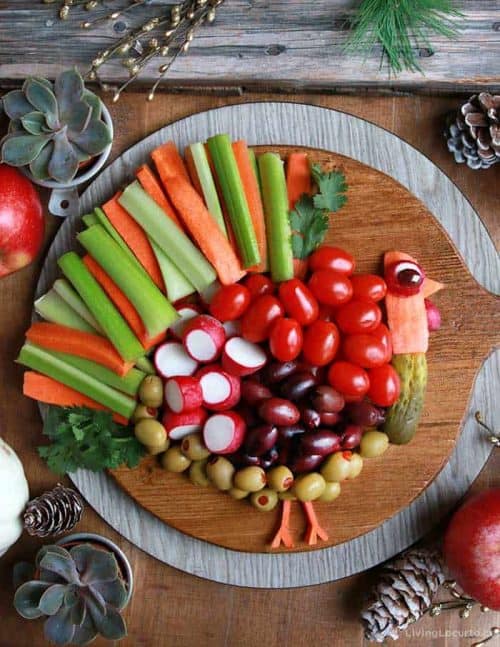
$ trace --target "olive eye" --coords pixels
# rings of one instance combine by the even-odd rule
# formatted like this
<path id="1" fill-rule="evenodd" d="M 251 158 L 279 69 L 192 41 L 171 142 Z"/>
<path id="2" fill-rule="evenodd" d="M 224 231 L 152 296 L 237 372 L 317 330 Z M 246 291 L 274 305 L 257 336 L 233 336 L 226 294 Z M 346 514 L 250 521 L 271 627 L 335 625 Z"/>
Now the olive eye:
<path id="1" fill-rule="evenodd" d="M 389 291 L 403 297 L 408 297 L 419 293 L 425 279 L 425 275 L 421 267 L 416 263 L 412 261 L 399 261 L 387 266 L 385 273 L 385 278 Z"/>

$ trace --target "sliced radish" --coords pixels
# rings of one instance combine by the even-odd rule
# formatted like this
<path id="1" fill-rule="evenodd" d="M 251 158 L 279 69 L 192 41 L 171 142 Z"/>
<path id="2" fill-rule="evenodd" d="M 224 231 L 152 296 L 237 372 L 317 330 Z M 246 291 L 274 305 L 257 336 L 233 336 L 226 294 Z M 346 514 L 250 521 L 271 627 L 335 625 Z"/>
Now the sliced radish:
<path id="1" fill-rule="evenodd" d="M 178 413 L 190 411 L 201 407 L 203 400 L 202 388 L 198 379 L 190 376 L 178 376 L 168 379 L 165 385 L 165 401 L 168 406 L 173 412 Z"/>
<path id="2" fill-rule="evenodd" d="M 254 373 L 264 366 L 267 360 L 266 354 L 262 348 L 256 344 L 246 340 L 241 337 L 233 337 L 226 342 L 222 356 L 222 367 L 230 374 L 241 377 Z"/>
<path id="3" fill-rule="evenodd" d="M 154 357 L 154 364 L 159 375 L 165 378 L 176 376 L 182 376 L 191 375 L 196 371 L 198 364 L 193 358 L 189 356 L 182 344 L 178 342 L 167 342 L 160 345 L 156 350 Z"/>
<path id="4" fill-rule="evenodd" d="M 219 365 L 213 365 L 199 370 L 196 375 L 199 379 L 200 384 L 203 396 L 203 406 L 214 411 L 221 411 L 233 408 L 240 401 L 240 379 L 226 372 Z"/>
<path id="5" fill-rule="evenodd" d="M 221 322 L 209 315 L 199 315 L 188 322 L 183 334 L 183 344 L 188 353 L 191 357 L 199 362 L 205 363 L 212 362 L 219 356 L 226 340 L 225 332 Z"/>
<path id="6" fill-rule="evenodd" d="M 201 300 L 205 305 L 209 305 L 211 301 L 214 296 L 220 289 L 222 287 L 220 281 L 216 280 L 213 282 L 202 291 L 201 291 L 199 295 Z"/>
<path id="7" fill-rule="evenodd" d="M 246 426 L 242 417 L 233 411 L 226 411 L 228 412 L 212 415 L 205 423 L 203 430 L 203 436 L 204 442 L 208 450 L 216 454 L 229 454 L 238 450 L 243 442 L 246 431 Z"/>
<path id="8" fill-rule="evenodd" d="M 208 415 L 204 408 L 199 408 L 192 411 L 180 413 L 176 413 L 169 411 L 165 412 L 162 421 L 169 438 L 173 440 L 177 440 L 192 433 L 201 431 Z"/>
<path id="9" fill-rule="evenodd" d="M 241 334 L 241 324 L 239 320 L 228 321 L 223 323 L 223 327 L 225 331 L 226 335 L 226 339 L 229 339 L 233 337 L 240 336 Z"/>
<path id="10" fill-rule="evenodd" d="M 181 339 L 185 328 L 188 322 L 192 319 L 197 316 L 201 313 L 201 309 L 194 304 L 190 304 L 177 308 L 177 312 L 180 318 L 176 320 L 176 321 L 169 329 L 172 333 L 177 339 Z"/>

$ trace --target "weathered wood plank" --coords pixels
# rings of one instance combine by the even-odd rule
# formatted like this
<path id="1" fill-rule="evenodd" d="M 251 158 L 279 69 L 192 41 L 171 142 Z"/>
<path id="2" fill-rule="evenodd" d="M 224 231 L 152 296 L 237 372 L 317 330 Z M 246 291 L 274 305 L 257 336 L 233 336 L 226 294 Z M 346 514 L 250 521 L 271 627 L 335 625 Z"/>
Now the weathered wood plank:
<path id="1" fill-rule="evenodd" d="M 425 77 L 417 73 L 403 73 L 395 79 L 389 78 L 387 70 L 380 68 L 380 52 L 375 52 L 366 59 L 344 55 L 342 50 L 348 36 L 347 21 L 357 3 L 350 0 L 244 0 L 226 0 L 214 25 L 203 29 L 193 43 L 189 56 L 179 58 L 164 82 L 163 87 L 200 85 L 291 90 L 339 90 L 348 87 L 372 88 L 393 91 L 416 90 L 465 91 L 481 86 L 500 92 L 500 3 L 496 0 L 463 0 L 459 4 L 465 15 L 461 36 L 454 41 L 433 37 L 434 55 L 424 48 L 420 52 Z M 52 76 L 69 65 L 78 65 L 85 70 L 98 51 L 110 46 L 123 25 L 136 25 L 147 15 L 161 12 L 160 7 L 149 5 L 129 17 L 121 17 L 115 23 L 109 22 L 90 32 L 80 29 L 80 21 L 90 15 L 83 10 L 73 9 L 73 19 L 65 22 L 57 20 L 57 5 L 38 4 L 28 0 L 12 0 L 0 3 L 0 81 L 7 82 L 24 78 L 28 72 Z M 124 81 L 127 71 L 117 61 L 103 69 L 103 79 L 110 82 Z M 150 63 L 142 75 L 142 83 L 149 83 L 156 77 L 158 63 Z"/>

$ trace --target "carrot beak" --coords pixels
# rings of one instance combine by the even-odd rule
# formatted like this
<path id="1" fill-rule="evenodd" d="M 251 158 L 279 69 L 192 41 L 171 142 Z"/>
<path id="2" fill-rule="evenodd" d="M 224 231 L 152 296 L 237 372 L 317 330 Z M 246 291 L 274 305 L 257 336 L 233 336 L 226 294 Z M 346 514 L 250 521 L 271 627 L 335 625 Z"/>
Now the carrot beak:
<path id="1" fill-rule="evenodd" d="M 428 298 L 435 293 L 444 288 L 444 284 L 433 280 L 426 277 L 423 282 L 422 291 L 424 298 Z"/>

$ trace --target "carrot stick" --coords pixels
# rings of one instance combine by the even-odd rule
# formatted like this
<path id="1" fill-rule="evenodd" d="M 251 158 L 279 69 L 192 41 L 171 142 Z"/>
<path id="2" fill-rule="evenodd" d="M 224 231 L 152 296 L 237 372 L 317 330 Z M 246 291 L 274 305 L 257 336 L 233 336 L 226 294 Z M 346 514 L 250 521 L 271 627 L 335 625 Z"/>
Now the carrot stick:
<path id="1" fill-rule="evenodd" d="M 318 537 L 326 542 L 329 538 L 326 532 L 319 524 L 312 502 L 303 502 L 302 505 L 308 520 L 308 525 L 305 537 L 306 543 L 311 546 L 316 545 Z"/>
<path id="2" fill-rule="evenodd" d="M 31 371 L 24 372 L 23 394 L 37 401 L 62 407 L 82 406 L 97 410 L 111 411 L 109 409 L 94 400 L 59 382 L 47 376 Z M 113 412 L 113 420 L 118 423 L 124 425 L 128 425 L 128 419 L 118 414 Z"/>
<path id="3" fill-rule="evenodd" d="M 286 177 L 289 202 L 289 208 L 291 211 L 302 194 L 310 194 L 312 189 L 311 175 L 308 156 L 306 153 L 300 153 L 292 153 L 288 156 L 286 168 Z"/>
<path id="4" fill-rule="evenodd" d="M 165 338 L 165 332 L 157 337 L 152 339 L 148 337 L 146 329 L 137 311 L 131 302 L 116 284 L 102 268 L 90 255 L 85 255 L 82 260 L 87 268 L 103 289 L 127 322 L 146 351 L 155 346 Z"/>
<path id="5" fill-rule="evenodd" d="M 289 524 L 291 505 L 291 500 L 284 500 L 282 504 L 282 516 L 279 529 L 272 541 L 271 546 L 273 548 L 278 548 L 282 542 L 287 548 L 293 548 L 294 544 L 289 529 Z"/>
<path id="6" fill-rule="evenodd" d="M 189 146 L 185 148 L 184 155 L 185 163 L 192 183 L 197 191 L 202 197 L 203 191 L 198 175 L 196 167 L 192 153 Z"/>
<path id="7" fill-rule="evenodd" d="M 187 169 L 173 141 L 169 141 L 156 149 L 152 152 L 151 156 L 156 166 L 159 175 L 165 188 L 166 188 L 166 181 L 169 177 L 176 176 L 182 176 L 190 185 L 191 181 Z"/>
<path id="8" fill-rule="evenodd" d="M 136 171 L 136 176 L 143 188 L 150 196 L 163 210 L 175 224 L 181 227 L 181 224 L 178 219 L 174 209 L 170 201 L 164 192 L 159 182 L 150 167 L 146 163 Z"/>
<path id="9" fill-rule="evenodd" d="M 177 158 L 182 162 L 176 149 L 171 146 L 167 149 L 163 148 L 153 152 L 161 151 L 161 158 L 156 157 L 155 162 L 162 165 L 157 167 L 162 181 L 177 212 L 191 235 L 207 259 L 216 270 L 222 284 L 231 284 L 241 279 L 246 274 L 241 268 L 240 262 L 235 252 L 204 204 L 203 200 L 191 183 L 185 179 L 184 173 L 178 170 Z"/>
<path id="10" fill-rule="evenodd" d="M 111 343 L 106 339 L 98 335 L 81 331 L 57 324 L 45 322 L 36 322 L 31 325 L 26 334 L 26 338 L 31 342 L 43 348 L 75 355 L 95 362 L 108 368 L 122 377 L 134 366 L 132 362 L 124 362 Z"/>
<path id="11" fill-rule="evenodd" d="M 268 269 L 267 254 L 267 243 L 264 212 L 259 185 L 251 161 L 248 148 L 246 142 L 240 140 L 232 144 L 233 151 L 248 204 L 254 230 L 257 241 L 261 262 L 257 265 L 251 268 L 249 271 L 264 272 Z"/>
<path id="12" fill-rule="evenodd" d="M 125 241 L 151 278 L 156 285 L 165 293 L 165 288 L 159 265 L 149 240 L 146 234 L 140 226 L 117 201 L 122 193 L 118 193 L 102 207 L 106 215 L 114 227 Z"/>

